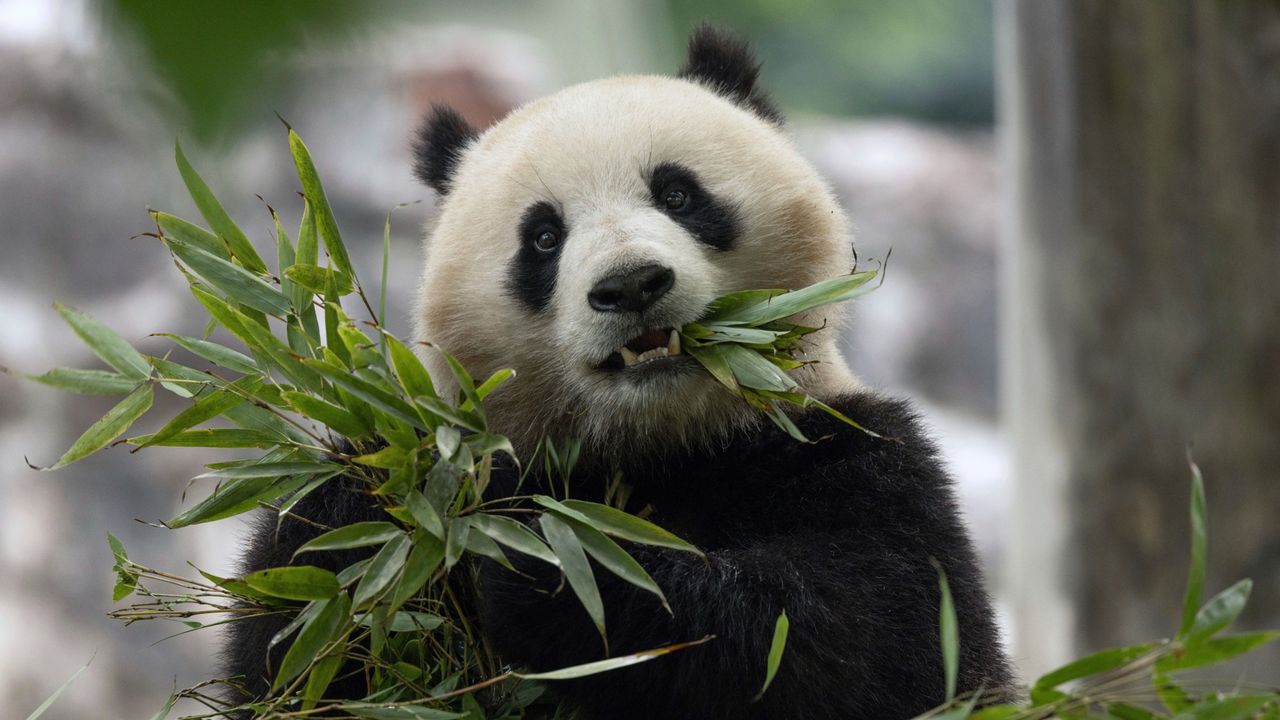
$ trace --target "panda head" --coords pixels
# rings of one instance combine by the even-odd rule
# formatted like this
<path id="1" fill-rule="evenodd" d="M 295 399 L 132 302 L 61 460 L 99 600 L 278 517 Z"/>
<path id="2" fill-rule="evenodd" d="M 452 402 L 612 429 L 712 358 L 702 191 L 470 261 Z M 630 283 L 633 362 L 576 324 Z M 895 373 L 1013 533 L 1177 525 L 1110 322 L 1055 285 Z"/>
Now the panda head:
<path id="1" fill-rule="evenodd" d="M 702 316 L 710 301 L 728 292 L 758 288 L 798 288 L 851 270 L 852 250 L 847 223 L 830 190 L 783 133 L 780 114 L 756 85 L 759 67 L 745 42 L 705 25 L 690 40 L 687 63 L 677 77 L 621 76 L 573 86 L 519 108 L 481 134 L 448 107 L 437 106 L 425 121 L 416 146 L 417 175 L 441 195 L 441 207 L 427 236 L 416 318 L 418 337 L 452 354 L 478 376 L 509 366 L 518 375 L 488 400 L 490 424 L 526 452 L 544 435 L 585 439 L 587 452 L 643 452 L 710 443 L 760 420 L 746 404 L 730 394 L 677 346 L 673 330 Z M 803 387 L 820 397 L 834 395 L 855 383 L 836 350 L 838 308 L 826 308 L 803 321 L 828 328 L 812 335 L 806 359 L 817 361 L 795 372 Z M 430 371 L 446 389 L 453 382 L 440 353 L 426 352 Z"/>

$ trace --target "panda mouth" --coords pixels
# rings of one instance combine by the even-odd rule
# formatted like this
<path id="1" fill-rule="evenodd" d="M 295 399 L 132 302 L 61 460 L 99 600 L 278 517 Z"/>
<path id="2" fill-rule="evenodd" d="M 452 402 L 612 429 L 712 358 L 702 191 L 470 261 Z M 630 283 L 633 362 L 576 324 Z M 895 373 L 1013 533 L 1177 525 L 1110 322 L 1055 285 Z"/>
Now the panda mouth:
<path id="1" fill-rule="evenodd" d="M 600 366 L 605 369 L 619 370 L 652 364 L 662 364 L 682 355 L 679 333 L 675 328 L 649 328 L 614 350 Z"/>

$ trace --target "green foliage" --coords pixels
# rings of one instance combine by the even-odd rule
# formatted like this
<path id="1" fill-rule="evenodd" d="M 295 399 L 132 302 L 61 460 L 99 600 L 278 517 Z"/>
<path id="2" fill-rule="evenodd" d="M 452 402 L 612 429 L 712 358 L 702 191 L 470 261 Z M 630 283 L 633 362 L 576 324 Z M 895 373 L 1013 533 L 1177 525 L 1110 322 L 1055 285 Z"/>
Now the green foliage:
<path id="1" fill-rule="evenodd" d="M 945 576 L 940 574 L 942 589 L 943 652 L 948 684 L 948 703 L 920 717 L 938 720 L 1038 720 L 1044 718 L 1064 718 L 1086 720 L 1154 720 L 1160 718 L 1234 720 L 1275 720 L 1280 717 L 1280 688 L 1255 685 L 1238 678 L 1219 685 L 1195 679 L 1182 684 L 1175 674 L 1232 660 L 1280 637 L 1280 630 L 1227 635 L 1220 634 L 1241 614 L 1252 586 L 1246 578 L 1201 604 L 1207 553 L 1205 490 L 1199 467 L 1189 461 L 1192 477 L 1191 508 L 1192 548 L 1184 615 L 1176 638 L 1101 650 L 1071 662 L 1040 677 L 1030 686 L 1028 703 L 1010 703 L 1004 698 L 993 698 L 1000 702 L 975 710 L 983 702 L 982 691 L 952 698 L 959 649 Z"/>
<path id="2" fill-rule="evenodd" d="M 688 638 L 671 646 L 532 675 L 508 670 L 475 632 L 476 559 L 487 558 L 510 566 L 511 552 L 556 566 L 597 627 L 607 655 L 608 633 L 597 573 L 606 572 L 666 602 L 664 590 L 624 548 L 628 542 L 702 555 L 675 535 L 622 509 L 627 492 L 616 482 L 605 505 L 568 496 L 580 444 L 543 443 L 541 463 L 548 479 L 560 483 L 561 496 L 482 498 L 490 474 L 499 462 L 518 466 L 510 441 L 488 430 L 484 401 L 514 375 L 503 369 L 478 383 L 454 358 L 445 356 L 460 396 L 442 397 L 410 344 L 387 334 L 354 272 L 307 148 L 291 129 L 288 138 L 305 199 L 296 247 L 277 223 L 274 275 L 178 149 L 179 169 L 211 229 L 155 211 L 156 236 L 173 256 L 195 299 L 241 348 L 182 335 L 160 334 L 210 365 L 200 368 L 141 354 L 118 334 L 81 312 L 58 306 L 58 313 L 113 371 L 59 368 L 30 379 L 70 391 L 125 396 L 54 464 L 54 469 L 82 459 L 120 438 L 150 407 L 158 389 L 189 403 L 154 432 L 125 439 L 138 448 L 162 446 L 250 449 L 244 457 L 209 464 L 197 480 L 217 481 L 208 493 L 165 524 L 175 529 L 263 508 L 283 519 L 308 494 L 341 475 L 383 508 L 386 518 L 325 531 L 297 551 L 297 563 L 227 579 L 203 572 L 193 579 L 152 569 L 131 560 L 117 537 L 108 536 L 116 577 L 112 600 L 131 602 L 110 614 L 128 625 L 141 620 L 179 621 L 182 633 L 269 614 L 290 619 L 270 642 L 289 646 L 274 673 L 271 697 L 233 707 L 197 686 L 178 692 L 155 717 L 164 719 L 178 697 L 191 697 L 221 713 L 244 712 L 259 719 L 341 714 L 366 718 L 481 718 L 570 717 L 573 712 L 544 697 L 543 684 L 642 663 L 714 638 Z M 1193 471 L 1192 558 L 1183 620 L 1176 639 L 1095 653 L 1041 678 L 1031 689 L 1031 705 L 998 705 L 975 710 L 982 698 L 954 694 L 962 650 L 945 575 L 940 574 L 941 644 L 949 704 L 930 716 L 951 718 L 1043 718 L 1277 717 L 1276 694 L 1227 691 L 1196 694 L 1173 680 L 1179 672 L 1232 659 L 1280 637 L 1280 631 L 1222 635 L 1243 609 L 1251 586 L 1244 580 L 1201 605 L 1205 556 L 1203 482 Z M 813 407 L 858 425 L 805 394 L 788 372 L 803 366 L 804 337 L 815 331 L 788 318 L 869 292 L 877 272 L 863 271 L 794 291 L 754 290 L 719 298 L 701 321 L 680 329 L 684 346 L 720 382 L 802 441 L 784 407 Z M 365 547 L 371 555 L 335 573 L 304 564 L 311 552 Z M 357 701 L 325 697 L 332 680 L 351 671 L 367 677 L 371 694 Z M 760 695 L 765 693 L 783 661 L 789 620 L 778 617 Z M 1146 676 L 1162 707 L 1149 707 L 1113 679 Z M 353 296 L 370 317 L 360 324 L 348 315 L 342 301 Z"/>

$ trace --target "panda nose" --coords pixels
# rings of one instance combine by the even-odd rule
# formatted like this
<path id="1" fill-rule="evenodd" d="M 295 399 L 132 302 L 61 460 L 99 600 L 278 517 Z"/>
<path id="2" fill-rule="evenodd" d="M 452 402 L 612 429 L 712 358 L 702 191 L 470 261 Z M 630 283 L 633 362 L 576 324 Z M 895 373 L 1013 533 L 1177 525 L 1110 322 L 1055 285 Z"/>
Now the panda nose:
<path id="1" fill-rule="evenodd" d="M 657 264 L 651 264 L 632 269 L 626 272 L 609 276 L 597 282 L 588 294 L 589 305 L 595 310 L 602 312 L 641 312 L 654 304 L 674 286 L 675 274 L 671 269 Z"/>

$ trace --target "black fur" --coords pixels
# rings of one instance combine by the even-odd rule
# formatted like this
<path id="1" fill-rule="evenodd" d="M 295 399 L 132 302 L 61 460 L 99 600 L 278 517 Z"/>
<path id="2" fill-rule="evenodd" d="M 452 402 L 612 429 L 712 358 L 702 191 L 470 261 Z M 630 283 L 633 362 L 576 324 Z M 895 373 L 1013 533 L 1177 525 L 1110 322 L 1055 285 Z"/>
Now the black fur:
<path id="1" fill-rule="evenodd" d="M 559 259 L 568 231 L 559 212 L 551 203 L 543 201 L 530 206 L 523 215 L 518 230 L 520 246 L 508 270 L 507 290 L 530 311 L 535 312 L 543 310 L 549 302 L 555 288 Z M 543 231 L 550 231 L 559 235 L 560 241 L 553 251 L 540 250 L 535 244 L 535 240 Z"/>
<path id="2" fill-rule="evenodd" d="M 1010 697 L 1012 681 L 974 554 L 960 520 L 949 480 L 907 404 L 863 392 L 834 403 L 843 413 L 898 440 L 875 439 L 817 412 L 796 419 L 809 437 L 831 436 L 813 445 L 803 445 L 771 426 L 710 449 L 665 457 L 620 469 L 634 488 L 633 509 L 651 503 L 655 521 L 706 550 L 706 560 L 688 553 L 635 545 L 628 547 L 665 592 L 675 616 L 668 615 L 652 597 L 597 567 L 612 654 L 617 655 L 715 635 L 711 642 L 632 667 L 552 686 L 584 707 L 588 720 L 804 718 L 808 720 L 896 720 L 911 717 L 943 701 L 944 684 L 939 635 L 939 593 L 933 557 L 946 569 L 960 622 L 960 692 L 983 689 L 999 698 Z M 545 670 L 602 658 L 602 643 L 588 616 L 552 566 L 518 555 L 511 558 L 527 578 L 488 562 L 482 569 L 482 624 L 491 642 L 514 666 Z M 265 646 L 284 621 L 260 619 L 232 625 L 228 670 L 246 676 L 253 693 L 266 691 Z M 373 499 L 336 481 L 323 487 L 296 508 L 303 516 L 330 526 L 385 517 Z M 293 549 L 321 531 L 307 524 L 286 521 L 279 534 L 270 521 L 257 528 L 245 570 L 288 563 Z M 784 608 L 790 619 L 790 634 L 778 676 L 761 701 L 751 702 L 760 686 L 775 619 Z M 302 558 L 336 571 L 362 557 L 351 552 Z M 585 473 L 573 483 L 589 496 L 611 473 L 602 467 L 597 478 Z M 366 688 L 354 676 L 330 695 L 361 698 Z M 506 476 L 495 478 L 495 488 L 514 482 Z M 526 478 L 525 493 L 540 482 Z"/>
<path id="3" fill-rule="evenodd" d="M 739 223 L 733 208 L 704 190 L 691 170 L 677 163 L 663 163 L 654 168 L 650 182 L 650 188 L 655 204 L 700 241 L 718 250 L 730 250 L 737 238 Z M 663 200 L 671 190 L 680 190 L 688 194 L 688 205 L 678 210 L 667 209 Z"/>
<path id="4" fill-rule="evenodd" d="M 785 122 L 782 114 L 769 96 L 756 85 L 761 67 L 747 42 L 733 33 L 705 23 L 696 28 L 690 37 L 686 63 L 679 72 L 679 77 L 700 82 L 772 123 L 781 125 Z"/>
<path id="5" fill-rule="evenodd" d="M 944 679 L 939 637 L 939 592 L 934 557 L 947 571 L 960 622 L 960 691 L 986 690 L 1007 697 L 1012 682 L 977 562 L 958 515 L 949 480 L 907 404 L 858 393 L 836 404 L 844 413 L 901 441 L 874 439 L 822 414 L 808 414 L 798 423 L 809 437 L 833 436 L 815 445 L 802 445 L 773 427 L 715 449 L 624 470 L 641 499 L 655 507 L 657 521 L 707 550 L 706 560 L 679 551 L 641 547 L 630 548 L 667 595 L 675 617 L 669 616 L 652 596 L 598 569 L 611 650 L 615 656 L 715 634 L 712 642 L 628 668 L 554 686 L 584 707 L 591 719 L 678 718 L 683 720 L 765 718 L 897 720 L 913 716 L 944 701 Z M 515 665 L 545 670 L 601 658 L 601 641 L 587 615 L 551 565 L 524 559 L 519 566 L 544 593 L 531 592 L 531 581 L 491 563 L 485 568 L 482 595 L 484 627 L 493 644 Z M 775 618 L 785 608 L 791 629 L 778 677 L 760 702 L 751 702 L 761 685 Z"/>
<path id="6" fill-rule="evenodd" d="M 446 105 L 438 104 L 433 106 L 417 132 L 413 147 L 415 177 L 442 195 L 446 195 L 451 188 L 453 178 L 466 146 L 477 138 L 478 134 L 457 111 Z"/>

